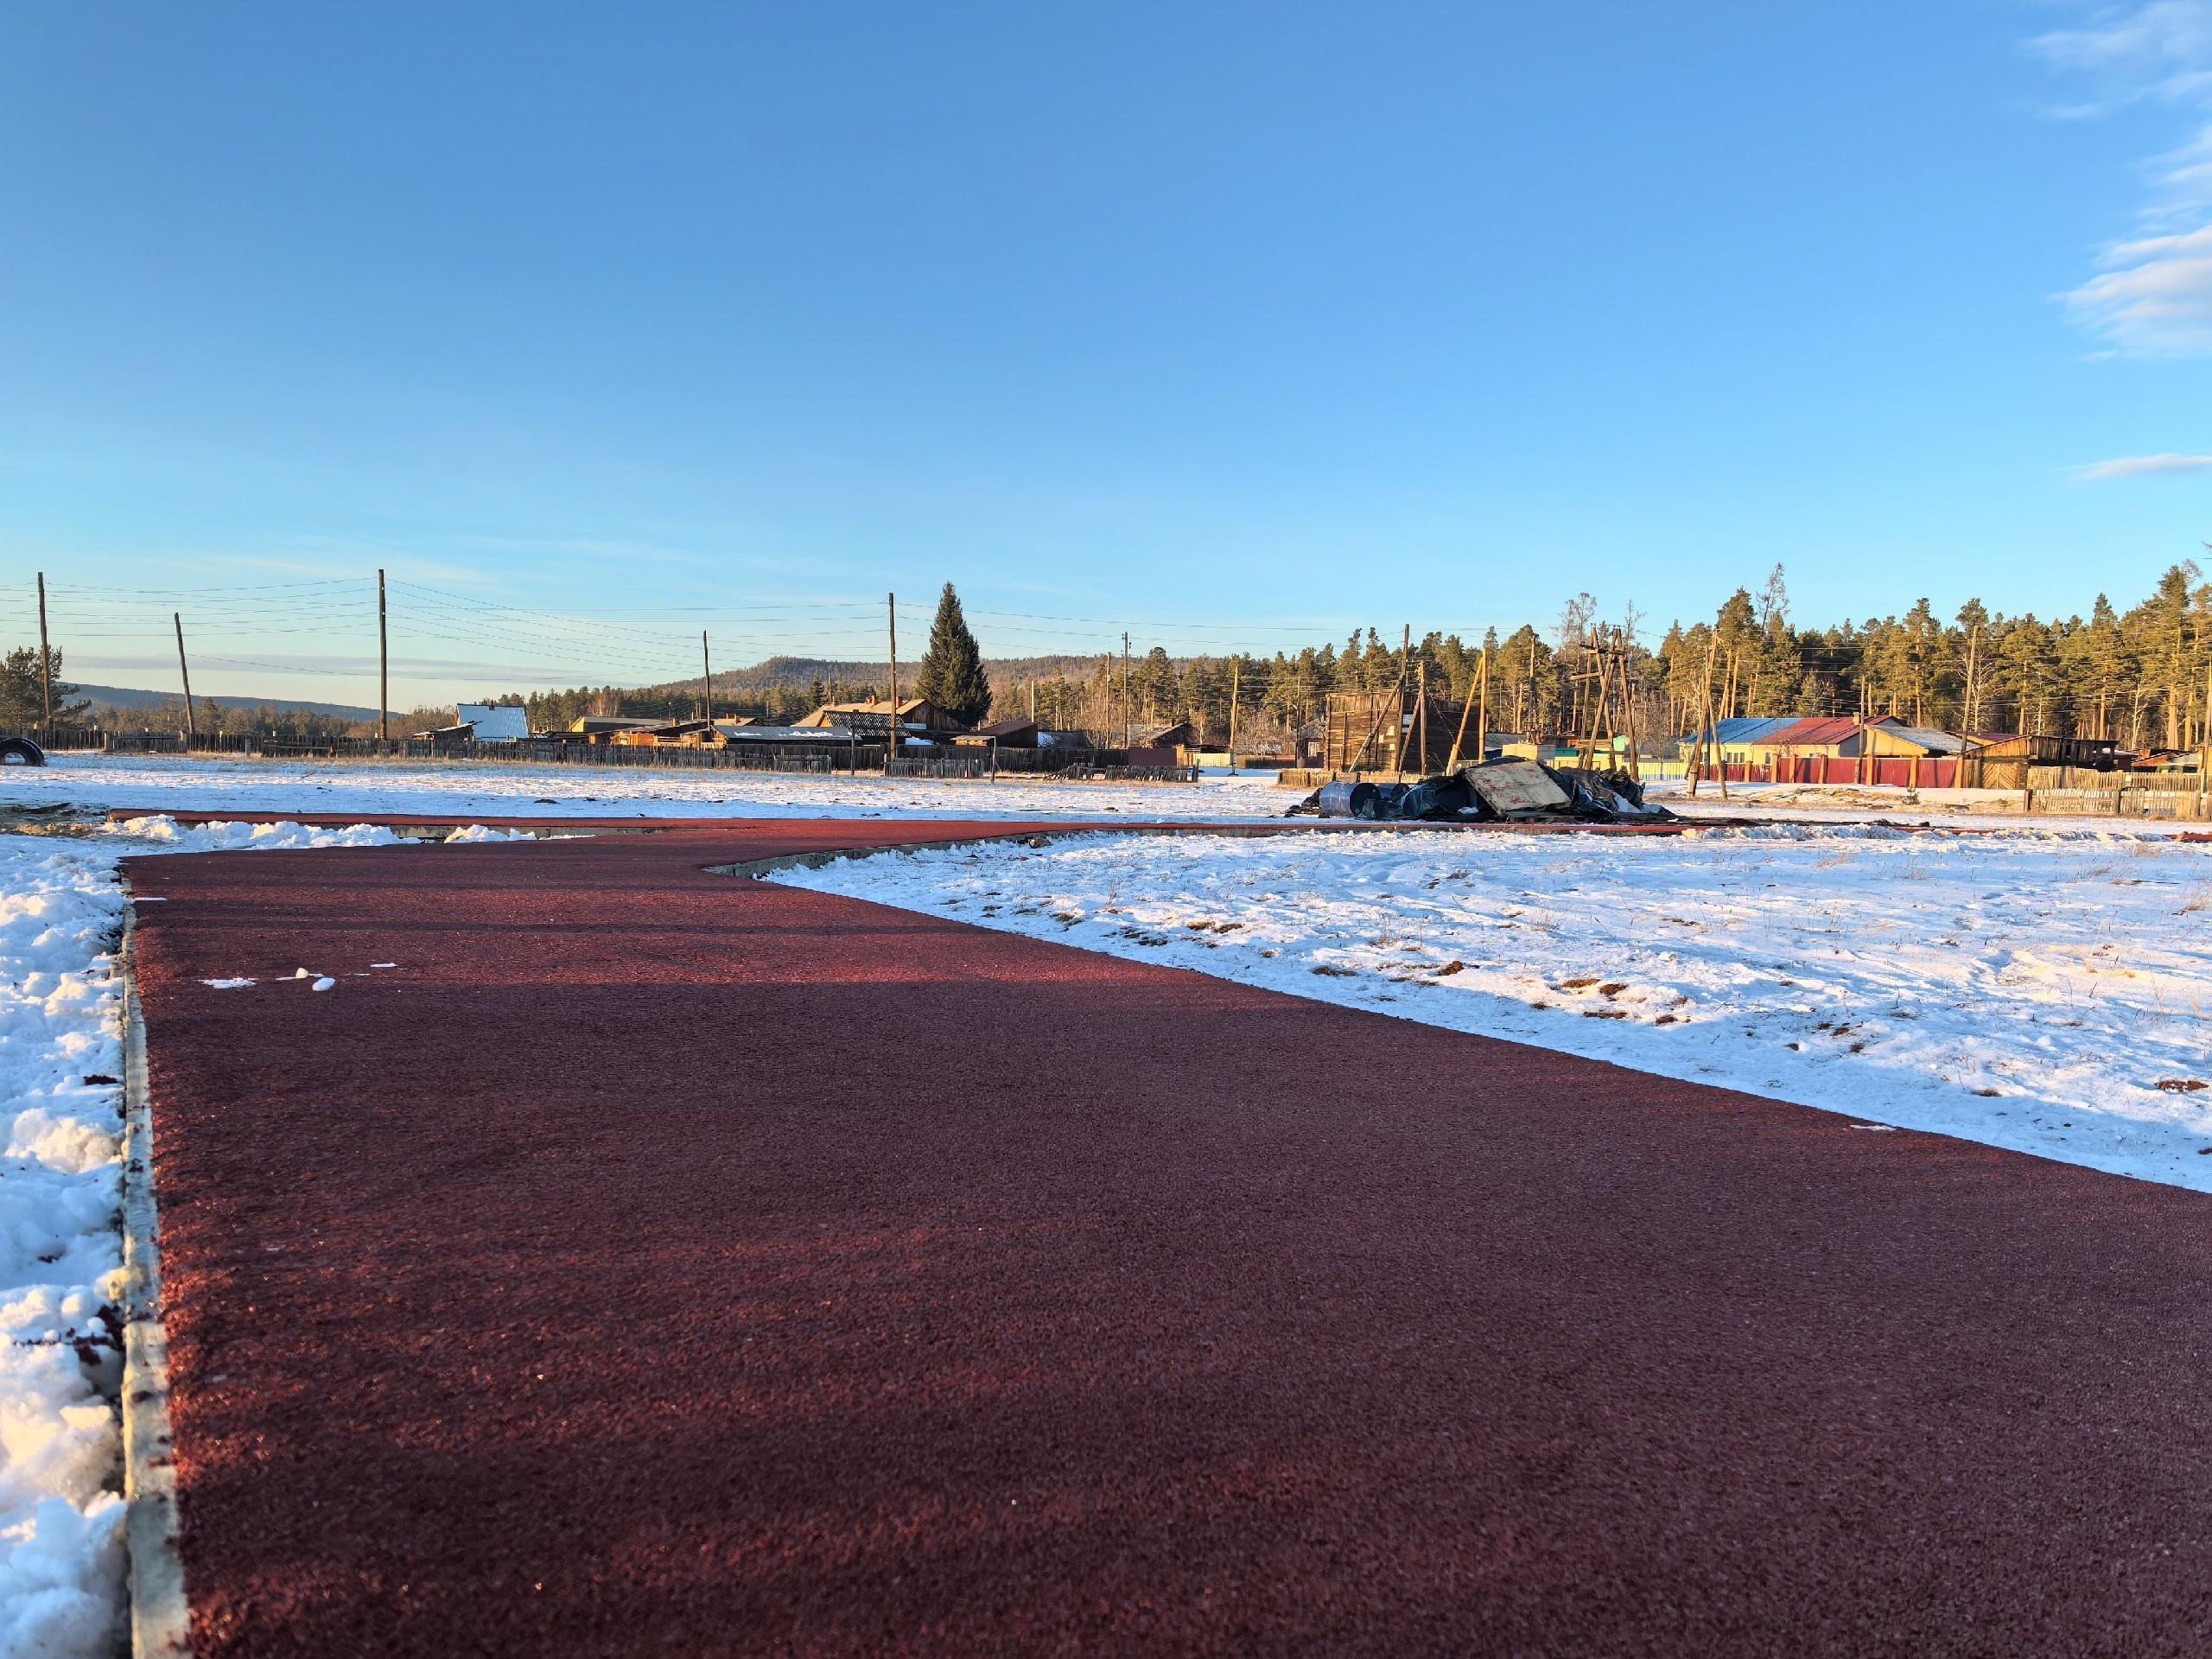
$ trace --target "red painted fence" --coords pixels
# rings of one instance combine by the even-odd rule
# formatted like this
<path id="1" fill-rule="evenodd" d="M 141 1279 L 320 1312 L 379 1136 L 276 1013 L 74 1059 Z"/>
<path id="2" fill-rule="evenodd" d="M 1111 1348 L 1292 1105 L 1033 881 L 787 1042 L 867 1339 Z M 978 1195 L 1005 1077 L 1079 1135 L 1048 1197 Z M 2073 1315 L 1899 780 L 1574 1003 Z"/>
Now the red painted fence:
<path id="1" fill-rule="evenodd" d="M 1959 762 L 1956 757 L 1879 757 L 1852 758 L 1803 755 L 1782 757 L 1758 764 L 1729 763 L 1725 771 L 1730 782 L 1837 784 L 1874 784 L 1911 787 L 1948 788 L 1955 785 Z M 1709 778 L 1719 775 L 1717 767 L 1707 771 Z"/>

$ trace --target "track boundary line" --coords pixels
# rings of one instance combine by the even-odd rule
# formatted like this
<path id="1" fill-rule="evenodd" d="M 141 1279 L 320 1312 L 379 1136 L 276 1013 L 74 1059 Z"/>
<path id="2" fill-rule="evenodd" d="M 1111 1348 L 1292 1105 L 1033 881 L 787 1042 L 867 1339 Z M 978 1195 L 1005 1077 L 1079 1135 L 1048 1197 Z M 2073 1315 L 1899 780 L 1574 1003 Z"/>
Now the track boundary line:
<path id="1" fill-rule="evenodd" d="M 1597 824 L 1529 825 L 1490 823 L 1478 825 L 1300 819 L 1273 823 L 1084 824 L 1058 828 L 1011 820 L 1005 830 L 904 842 L 864 844 L 844 849 L 822 849 L 702 867 L 705 874 L 758 880 L 784 869 L 819 868 L 848 859 L 912 854 L 963 846 L 1019 841 L 1035 848 L 1077 837 L 1217 836 L 1241 838 L 1274 838 L 1316 834 L 1410 833 L 1427 830 L 1471 830 L 1619 832 L 1629 830 L 1643 835 L 1676 834 L 1693 825 L 1636 826 Z"/>
<path id="2" fill-rule="evenodd" d="M 124 1176 L 124 1366 L 120 1404 L 124 1443 L 126 1552 L 130 1650 L 133 1659 L 170 1659 L 190 1653 L 189 1616 L 178 1542 L 177 1485 L 168 1409 L 169 1382 L 166 1332 L 162 1313 L 153 1141 L 145 1033 L 136 976 L 135 907 L 126 907 L 119 966 L 124 983 L 125 1135 Z"/>

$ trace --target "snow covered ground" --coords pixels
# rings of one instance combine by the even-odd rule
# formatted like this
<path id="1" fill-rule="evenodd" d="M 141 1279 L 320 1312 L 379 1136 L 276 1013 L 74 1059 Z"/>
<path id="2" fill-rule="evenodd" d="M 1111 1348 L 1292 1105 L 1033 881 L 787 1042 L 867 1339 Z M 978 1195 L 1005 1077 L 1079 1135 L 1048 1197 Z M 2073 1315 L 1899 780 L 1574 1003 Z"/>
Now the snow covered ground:
<path id="1" fill-rule="evenodd" d="M 1647 785 L 1647 798 L 1686 817 L 1775 816 L 1795 821 L 1848 823 L 1887 819 L 1906 823 L 1936 823 L 1955 827 L 2041 826 L 2133 830 L 2144 833 L 2172 834 L 2206 827 L 2201 823 L 2135 816 L 2122 819 L 2109 814 L 2023 814 L 2021 791 L 1989 789 L 1913 789 L 1893 785 L 1734 783 L 1725 801 L 1710 781 L 1692 799 L 1682 779 L 1656 780 Z"/>
<path id="2" fill-rule="evenodd" d="M 1647 838 L 1384 830 L 1262 838 L 1112 836 L 854 859 L 773 878 L 1462 1030 L 1541 1045 L 1667 1076 L 1725 1084 L 1885 1124 L 1931 1130 L 2161 1182 L 2212 1192 L 2212 848 L 2135 831 L 2018 828 L 1971 836 L 1808 825 Z"/>
<path id="3" fill-rule="evenodd" d="M 1192 785 L 948 781 L 585 765 L 522 766 L 495 762 L 304 762 L 58 754 L 43 768 L 10 768 L 0 773 L 0 804 L 36 804 L 56 801 L 161 810 L 450 814 L 456 817 L 562 816 L 718 817 L 876 817 L 1013 818 L 1105 816 L 1168 820 L 1277 817 L 1300 798 L 1262 773 L 1210 776 Z"/>
<path id="4" fill-rule="evenodd" d="M 688 817 L 906 817 L 977 818 L 1124 817 L 1167 821 L 1245 821 L 1281 817 L 1302 793 L 1274 786 L 1272 772 L 1210 773 L 1195 785 L 945 781 L 719 771 L 456 762 L 267 761 L 238 759 L 56 754 L 46 768 L 0 771 L 0 806 L 63 801 L 162 810 L 447 814 L 466 817 L 594 816 Z M 2017 791 L 1733 784 L 1725 803 L 1710 784 L 1691 802 L 1679 779 L 1652 784 L 1652 798 L 1690 816 L 1776 815 L 1812 822 L 1862 822 L 1872 817 L 2000 827 L 2021 823 Z M 2190 829 L 2189 823 L 2136 822 L 2133 827 L 2157 834 Z M 2113 819 L 2029 821 L 2113 828 Z"/>
<path id="5" fill-rule="evenodd" d="M 0 1155 L 0 1656 L 102 1659 L 117 1651 L 124 1593 L 119 1426 L 113 1399 L 121 1369 L 112 1308 L 121 1289 L 122 988 L 114 964 L 126 900 L 115 867 L 124 855 L 226 849 L 391 844 L 397 838 L 383 829 L 225 824 L 188 830 L 158 817 L 82 838 L 0 834 L 0 1122 L 8 1138 Z"/>

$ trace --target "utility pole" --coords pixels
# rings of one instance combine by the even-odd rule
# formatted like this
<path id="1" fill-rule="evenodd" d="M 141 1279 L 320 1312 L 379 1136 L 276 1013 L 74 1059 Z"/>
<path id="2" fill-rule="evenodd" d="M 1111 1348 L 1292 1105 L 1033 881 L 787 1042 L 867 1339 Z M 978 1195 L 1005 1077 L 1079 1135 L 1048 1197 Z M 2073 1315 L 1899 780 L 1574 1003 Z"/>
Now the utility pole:
<path id="1" fill-rule="evenodd" d="M 379 568 L 378 574 L 379 649 L 379 696 L 378 739 L 380 745 L 389 741 L 388 719 L 389 705 L 388 683 L 388 638 L 385 571 Z"/>
<path id="2" fill-rule="evenodd" d="M 1228 736 L 1230 766 L 1233 772 L 1236 768 L 1236 725 L 1241 663 L 1236 656 L 1231 655 L 1231 684 L 1229 705 Z"/>
<path id="3" fill-rule="evenodd" d="M 702 629 L 702 706 L 705 721 L 711 731 L 713 721 L 711 708 L 711 671 L 708 632 Z"/>
<path id="4" fill-rule="evenodd" d="M 1578 690 L 1576 698 L 1575 732 L 1578 751 L 1577 771 L 1588 771 L 1594 756 L 1599 727 L 1606 718 L 1607 655 L 1603 637 L 1594 630 L 1580 643 L 1586 661 L 1594 658 L 1596 667 L 1576 677 Z M 1594 690 L 1586 692 L 1581 689 L 1594 681 Z"/>
<path id="5" fill-rule="evenodd" d="M 889 637 L 890 712 L 889 716 L 889 734 L 887 748 L 887 766 L 898 754 L 899 734 L 898 667 L 896 642 L 895 592 L 887 594 Z"/>
<path id="6" fill-rule="evenodd" d="M 1970 632 L 1966 675 L 1962 724 L 1967 733 L 1970 734 L 1975 730 L 1976 677 L 1979 638 L 1980 628 L 1977 622 Z"/>
<path id="7" fill-rule="evenodd" d="M 1451 748 L 1445 770 L 1447 774 L 1459 771 L 1459 761 L 1470 719 L 1475 711 L 1480 683 L 1487 668 L 1487 652 L 1485 648 L 1480 659 L 1476 684 L 1471 684 Z M 1480 764 L 1482 754 L 1478 747 L 1475 763 Z"/>
<path id="8" fill-rule="evenodd" d="M 46 594 L 42 571 L 37 575 L 37 588 L 43 721 L 46 737 L 51 741 L 54 721 L 52 691 L 53 677 L 47 616 Z"/>
<path id="9" fill-rule="evenodd" d="M 188 748 L 196 735 L 196 721 L 189 683 L 188 672 L 180 613 L 173 613 L 179 655 L 181 677 L 183 690 Z"/>
<path id="10" fill-rule="evenodd" d="M 1410 666 L 1410 627 L 1408 623 L 1403 625 L 1400 672 L 1392 696 L 1393 707 L 1391 710 L 1395 729 L 1391 770 L 1394 774 L 1402 772 L 1408 724 L 1403 705 L 1403 697 L 1408 670 Z"/>
<path id="11" fill-rule="evenodd" d="M 1620 640 L 1621 656 L 1619 673 L 1621 687 L 1621 715 L 1627 741 L 1627 770 L 1631 779 L 1641 784 L 1638 737 L 1634 700 L 1630 683 L 1628 645 L 1624 635 Z"/>
<path id="12" fill-rule="evenodd" d="M 1713 708 L 1713 677 L 1717 653 L 1718 629 L 1709 636 L 1708 655 L 1701 685 L 1698 735 L 1694 755 L 1688 793 L 1694 799 L 1706 771 Z M 1722 762 L 1721 782 L 1724 799 L 1726 796 L 1725 758 Z"/>
<path id="13" fill-rule="evenodd" d="M 1417 666 L 1416 709 L 1414 718 L 1417 722 L 1416 750 L 1419 760 L 1417 770 L 1424 774 L 1427 773 L 1427 665 L 1425 657 Z"/>
<path id="14" fill-rule="evenodd" d="M 1474 760 L 1478 766 L 1487 763 L 1487 725 L 1489 693 L 1491 686 L 1491 665 L 1487 648 L 1484 648 L 1480 658 L 1478 673 L 1478 711 L 1477 725 L 1477 741 Z"/>
<path id="15" fill-rule="evenodd" d="M 1720 798 L 1725 801 L 1729 798 L 1726 772 L 1727 767 L 1725 751 L 1719 744 L 1716 722 L 1708 721 L 1713 747 L 1719 756 L 1718 773 L 1717 779 Z M 1711 690 L 1708 683 L 1708 709 L 1712 707 L 1710 702 Z M 1747 779 L 1749 775 L 1747 760 Z"/>
<path id="16" fill-rule="evenodd" d="M 1123 646 L 1122 661 L 1122 699 L 1125 727 L 1124 740 L 1125 750 L 1133 746 L 1134 723 L 1133 709 L 1130 698 L 1130 675 L 1129 669 L 1130 645 L 1128 633 L 1124 630 L 1122 638 Z"/>
<path id="17" fill-rule="evenodd" d="M 2206 793 L 2209 785 L 2212 785 L 2212 661 L 2208 664 L 2204 727 L 2199 734 L 2202 741 L 2199 760 L 2199 798 L 2197 814 L 2200 820 L 2206 816 Z"/>

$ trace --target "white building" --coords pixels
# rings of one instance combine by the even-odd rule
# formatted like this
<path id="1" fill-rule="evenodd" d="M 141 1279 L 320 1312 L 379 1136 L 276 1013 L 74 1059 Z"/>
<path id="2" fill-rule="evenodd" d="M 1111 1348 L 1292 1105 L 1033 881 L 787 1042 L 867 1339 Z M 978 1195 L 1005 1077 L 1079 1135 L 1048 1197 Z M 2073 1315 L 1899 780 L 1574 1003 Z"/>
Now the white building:
<path id="1" fill-rule="evenodd" d="M 486 705 L 461 703 L 457 705 L 456 723 L 472 727 L 474 741 L 484 742 L 514 741 L 530 736 L 525 709 L 513 705 Z"/>

